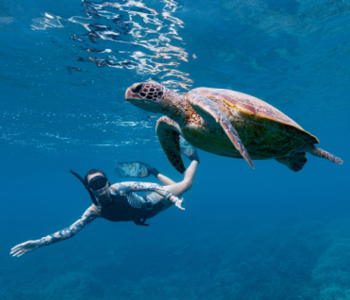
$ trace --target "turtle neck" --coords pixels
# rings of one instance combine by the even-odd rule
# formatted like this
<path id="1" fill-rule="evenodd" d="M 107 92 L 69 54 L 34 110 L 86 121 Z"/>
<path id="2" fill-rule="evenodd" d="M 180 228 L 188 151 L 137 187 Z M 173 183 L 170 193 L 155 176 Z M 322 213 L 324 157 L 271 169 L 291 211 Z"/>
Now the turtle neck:
<path id="1" fill-rule="evenodd" d="M 166 115 L 180 125 L 180 127 L 185 125 L 187 119 L 189 115 L 195 114 L 195 112 L 188 102 L 186 101 L 186 97 L 187 96 L 178 94 L 168 89 L 167 88 L 165 95 L 166 99 L 162 108 L 162 113 Z"/>

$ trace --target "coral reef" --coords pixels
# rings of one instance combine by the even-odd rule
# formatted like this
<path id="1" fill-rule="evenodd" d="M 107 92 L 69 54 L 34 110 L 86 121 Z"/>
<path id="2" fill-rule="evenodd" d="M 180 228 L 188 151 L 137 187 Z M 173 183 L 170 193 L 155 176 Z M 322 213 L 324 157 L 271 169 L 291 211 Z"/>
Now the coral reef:
<path id="1" fill-rule="evenodd" d="M 186 240 L 172 240 L 165 244 L 145 243 L 147 239 L 120 244 L 120 240 L 114 243 L 106 250 L 104 245 L 89 244 L 82 248 L 79 242 L 67 248 L 63 245 L 53 246 L 36 256 L 32 255 L 17 265 L 8 264 L 0 267 L 0 298 L 5 300 L 14 299 L 91 300 L 95 299 L 144 300 L 212 299 L 261 300 L 299 300 L 350 300 L 350 235 L 346 230 L 350 224 L 348 220 L 319 221 L 298 222 L 291 224 L 272 224 L 247 227 L 232 234 L 232 228 L 223 229 L 214 235 L 215 230 L 198 235 L 193 232 Z M 71 255 L 71 249 L 81 252 L 78 256 Z"/>

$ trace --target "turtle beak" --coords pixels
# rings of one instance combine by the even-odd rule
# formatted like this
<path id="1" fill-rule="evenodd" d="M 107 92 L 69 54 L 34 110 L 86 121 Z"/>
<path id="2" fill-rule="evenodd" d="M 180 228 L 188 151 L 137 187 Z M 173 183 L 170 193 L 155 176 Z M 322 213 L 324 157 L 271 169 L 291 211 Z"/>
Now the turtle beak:
<path id="1" fill-rule="evenodd" d="M 132 87 L 131 87 L 127 89 L 125 94 L 125 98 L 128 102 L 131 99 L 142 99 L 142 96 L 137 93 L 133 93 L 131 90 Z"/>

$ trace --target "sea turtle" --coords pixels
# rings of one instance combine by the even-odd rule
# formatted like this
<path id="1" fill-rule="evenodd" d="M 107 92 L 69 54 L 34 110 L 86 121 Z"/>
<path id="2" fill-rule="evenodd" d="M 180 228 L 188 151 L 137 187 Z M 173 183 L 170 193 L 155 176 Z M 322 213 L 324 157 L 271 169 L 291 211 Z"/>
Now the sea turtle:
<path id="1" fill-rule="evenodd" d="M 185 95 L 178 94 L 159 84 L 151 82 L 145 82 L 134 84 L 126 90 L 125 99 L 134 105 L 147 111 L 166 115 L 159 119 L 156 126 L 156 132 L 161 146 L 171 164 L 181 173 L 185 172 L 185 167 L 181 158 L 179 140 L 179 135 L 183 136 L 192 145 L 208 152 L 223 156 L 238 158 L 243 158 L 254 168 L 253 160 L 275 159 L 295 171 L 300 171 L 307 161 L 306 152 L 316 156 L 325 158 L 339 164 L 344 163 L 341 159 L 315 146 L 319 142 L 317 138 L 306 131 L 295 122 L 280 111 L 267 103 L 255 97 L 232 90 L 207 88 L 197 88 L 190 91 Z"/>

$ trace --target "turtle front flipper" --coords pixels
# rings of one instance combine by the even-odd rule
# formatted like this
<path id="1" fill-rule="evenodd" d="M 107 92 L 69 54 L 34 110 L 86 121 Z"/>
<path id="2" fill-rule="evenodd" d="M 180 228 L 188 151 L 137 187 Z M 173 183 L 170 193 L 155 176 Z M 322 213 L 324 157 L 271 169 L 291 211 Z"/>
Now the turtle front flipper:
<path id="1" fill-rule="evenodd" d="M 156 125 L 156 133 L 162 149 L 165 153 L 169 161 L 175 168 L 178 171 L 182 174 L 186 169 L 184 165 L 181 157 L 180 142 L 180 135 L 181 131 L 179 126 L 176 122 L 165 116 L 162 116 L 158 121 Z"/>
<path id="2" fill-rule="evenodd" d="M 238 133 L 224 114 L 211 100 L 201 94 L 189 92 L 188 95 L 188 101 L 197 114 L 201 116 L 204 120 L 210 123 L 214 120 L 221 125 L 222 128 L 234 146 L 240 153 L 246 161 L 250 164 L 253 169 L 255 169 L 254 165 L 247 150 L 243 144 L 238 134 Z"/>

